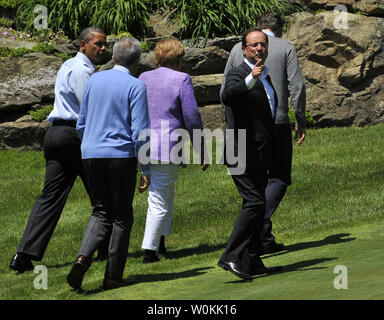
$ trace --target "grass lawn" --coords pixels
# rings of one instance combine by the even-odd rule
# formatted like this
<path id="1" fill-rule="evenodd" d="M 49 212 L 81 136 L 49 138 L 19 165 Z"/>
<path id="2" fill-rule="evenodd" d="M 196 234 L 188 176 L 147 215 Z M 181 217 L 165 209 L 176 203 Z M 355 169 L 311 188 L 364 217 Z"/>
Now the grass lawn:
<path id="1" fill-rule="evenodd" d="M 273 218 L 274 230 L 278 242 L 283 242 L 289 251 L 262 257 L 266 266 L 282 265 L 284 269 L 278 274 L 256 277 L 250 282 L 243 281 L 215 266 L 225 246 L 241 206 L 241 200 L 224 166 L 212 165 L 204 174 L 195 164 L 182 169 L 176 186 L 175 211 L 171 234 L 166 240 L 167 254 L 160 262 L 148 265 L 142 264 L 141 246 L 146 216 L 147 194 L 137 194 L 134 201 L 135 217 L 125 275 L 136 279 L 138 284 L 105 292 L 101 288 L 106 262 L 94 262 L 83 280 L 83 294 L 75 293 L 66 282 L 66 277 L 76 256 L 91 209 L 86 193 L 80 181 L 76 182 L 43 260 L 34 264 L 48 267 L 48 288 L 37 290 L 33 285 L 38 275 L 33 272 L 17 275 L 9 269 L 9 263 L 18 246 L 30 211 L 43 186 L 44 162 L 41 152 L 0 151 L 0 224 L 2 228 L 0 237 L 0 300 L 9 300 L 229 300 L 382 300 L 384 296 L 384 232 L 384 201 L 383 194 L 384 172 L 384 124 L 362 128 L 337 128 L 309 130 L 305 143 L 301 147 L 294 146 L 293 183 Z M 334 282 L 339 273 L 334 272 L 336 266 L 345 266 L 344 283 L 348 289 L 335 289 Z"/>

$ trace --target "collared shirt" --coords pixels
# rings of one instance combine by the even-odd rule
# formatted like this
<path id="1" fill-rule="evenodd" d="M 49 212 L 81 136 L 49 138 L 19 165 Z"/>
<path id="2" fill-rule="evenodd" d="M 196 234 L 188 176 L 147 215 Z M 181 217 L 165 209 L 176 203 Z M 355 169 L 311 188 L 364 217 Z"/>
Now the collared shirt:
<path id="1" fill-rule="evenodd" d="M 275 93 L 273 88 L 268 81 L 266 77 L 267 77 L 269 69 L 265 65 L 262 73 L 258 78 L 262 83 L 266 92 L 270 106 L 273 119 L 275 116 Z M 245 78 L 245 82 L 248 88 L 248 89 L 252 89 L 255 84 L 257 80 L 253 78 L 252 73 L 252 72 Z M 254 64 L 250 63 L 245 57 L 244 60 L 248 65 L 252 70 L 254 68 Z"/>
<path id="2" fill-rule="evenodd" d="M 274 33 L 271 31 L 267 29 L 262 29 L 262 32 L 266 34 L 268 36 L 272 37 L 276 37 Z"/>
<path id="3" fill-rule="evenodd" d="M 51 122 L 56 119 L 71 120 L 77 121 L 83 96 L 84 89 L 89 78 L 94 72 L 94 66 L 87 56 L 82 53 L 78 52 L 76 56 L 66 61 L 60 69 L 57 75 L 55 86 L 55 95 L 54 108 L 47 119 Z"/>
<path id="4" fill-rule="evenodd" d="M 115 64 L 113 68 L 115 70 L 116 70 L 128 73 L 130 74 L 129 68 L 128 70 L 125 66 L 124 68 L 124 66 Z"/>

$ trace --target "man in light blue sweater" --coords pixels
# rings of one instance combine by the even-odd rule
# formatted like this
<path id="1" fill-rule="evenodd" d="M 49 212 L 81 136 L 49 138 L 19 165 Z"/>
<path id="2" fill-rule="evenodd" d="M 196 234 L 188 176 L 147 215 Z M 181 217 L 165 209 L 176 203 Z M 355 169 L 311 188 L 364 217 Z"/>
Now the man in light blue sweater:
<path id="1" fill-rule="evenodd" d="M 103 284 L 105 289 L 111 289 L 129 284 L 128 280 L 123 280 L 123 274 L 127 256 L 131 230 L 133 222 L 133 212 L 132 203 L 136 184 L 137 160 L 140 148 L 144 145 L 145 141 L 139 141 L 139 132 L 150 127 L 148 111 L 146 88 L 143 82 L 130 75 L 137 67 L 141 53 L 141 46 L 138 40 L 131 38 L 124 38 L 115 43 L 113 50 L 114 68 L 94 74 L 88 81 L 85 91 L 77 125 L 78 133 L 82 141 L 81 149 L 85 175 L 89 185 L 91 202 L 93 210 L 80 247 L 77 258 L 67 278 L 69 285 L 75 289 L 79 289 L 85 273 L 89 267 L 92 256 L 99 245 L 110 235 L 106 270 Z M 145 190 L 150 183 L 149 172 L 149 165 L 141 165 L 142 175 L 140 189 Z"/>

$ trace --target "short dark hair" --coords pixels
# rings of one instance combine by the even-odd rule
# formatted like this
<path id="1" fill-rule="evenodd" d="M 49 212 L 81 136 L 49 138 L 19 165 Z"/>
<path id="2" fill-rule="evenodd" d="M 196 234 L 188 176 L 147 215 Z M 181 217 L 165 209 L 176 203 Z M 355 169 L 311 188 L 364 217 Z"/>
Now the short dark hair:
<path id="1" fill-rule="evenodd" d="M 261 29 L 257 27 L 256 28 L 252 28 L 248 29 L 243 33 L 242 40 L 242 46 L 244 47 L 248 46 L 247 45 L 246 39 L 248 34 L 252 32 L 259 31 L 257 32 L 261 32 L 263 33 Z M 268 37 L 269 36 L 265 35 L 267 43 L 268 45 Z"/>
<path id="2" fill-rule="evenodd" d="M 283 27 L 283 21 L 280 15 L 275 12 L 266 12 L 259 17 L 257 25 L 259 29 L 270 29 L 275 33 L 281 34 Z"/>
<path id="3" fill-rule="evenodd" d="M 93 33 L 101 33 L 105 34 L 105 33 L 101 28 L 95 27 L 88 27 L 84 29 L 80 32 L 79 39 L 80 41 L 83 40 L 87 42 L 92 39 L 93 35 Z"/>

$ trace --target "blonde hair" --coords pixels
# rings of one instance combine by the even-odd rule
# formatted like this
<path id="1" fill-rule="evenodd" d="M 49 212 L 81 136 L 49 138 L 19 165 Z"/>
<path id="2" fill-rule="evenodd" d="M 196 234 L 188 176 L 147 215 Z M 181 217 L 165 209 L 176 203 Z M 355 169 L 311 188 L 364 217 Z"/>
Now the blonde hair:
<path id="1" fill-rule="evenodd" d="M 178 41 L 174 39 L 165 39 L 158 42 L 154 50 L 154 62 L 157 67 L 162 66 L 173 66 L 178 65 L 180 61 L 184 55 L 184 48 L 182 44 Z"/>

